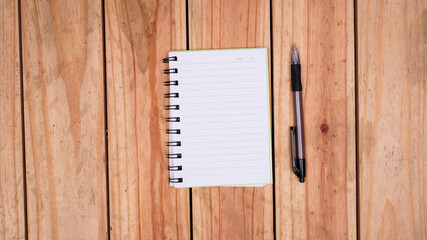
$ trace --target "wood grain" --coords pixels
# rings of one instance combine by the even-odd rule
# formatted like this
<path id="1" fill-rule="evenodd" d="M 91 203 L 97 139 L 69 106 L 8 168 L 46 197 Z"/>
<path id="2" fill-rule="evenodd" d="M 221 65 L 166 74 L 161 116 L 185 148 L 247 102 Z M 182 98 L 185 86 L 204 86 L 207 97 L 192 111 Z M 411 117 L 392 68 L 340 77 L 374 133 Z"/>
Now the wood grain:
<path id="1" fill-rule="evenodd" d="M 375 1 L 359 0 L 358 5 L 358 57 L 359 95 L 358 99 L 359 113 L 359 171 L 360 239 L 427 239 L 427 110 L 427 85 L 426 81 L 427 71 L 427 1 Z"/>
<path id="2" fill-rule="evenodd" d="M 273 239 L 273 189 L 271 184 L 264 187 L 227 187 L 197 188 L 193 189 L 193 219 L 194 239 Z M 190 49 L 242 48 L 247 47 L 270 47 L 270 8 L 269 1 L 228 1 L 189 1 L 189 33 Z"/>
<path id="3" fill-rule="evenodd" d="M 21 109 L 21 90 L 19 36 L 18 13 L 18 1 L 0 0 L 0 137 L 0 239 L 25 239 L 25 217 L 24 194 L 24 181 L 23 159 Z"/>
<path id="4" fill-rule="evenodd" d="M 273 5 L 273 49 L 275 156 L 276 234 L 277 239 L 356 239 L 356 207 L 355 134 L 355 83 L 353 2 L 349 0 L 343 1 L 288 1 L 274 0 Z M 292 44 L 296 43 L 300 56 L 302 75 L 307 171 L 306 183 L 301 184 L 291 170 L 290 141 L 290 128 L 294 123 L 293 102 L 290 84 L 290 56 Z"/>
<path id="5" fill-rule="evenodd" d="M 162 63 L 162 58 L 167 57 L 170 50 L 186 49 L 185 0 L 173 1 L 135 0 L 126 1 L 125 0 L 106 1 L 107 76 L 108 104 L 110 201 L 111 239 L 190 239 L 189 190 L 170 187 L 168 181 L 169 175 L 166 143 L 168 139 L 166 118 L 169 114 L 164 107 L 168 103 L 164 96 L 168 89 L 162 83 L 168 79 L 167 75 L 162 74 L 162 70 L 168 68 L 167 64 Z"/>
<path id="6" fill-rule="evenodd" d="M 27 170 L 28 239 L 107 239 L 107 233 L 105 133 L 104 90 L 102 24 L 102 10 L 101 1 L 37 1 L 24 0 L 22 4 L 22 31 L 24 82 L 25 138 Z"/>

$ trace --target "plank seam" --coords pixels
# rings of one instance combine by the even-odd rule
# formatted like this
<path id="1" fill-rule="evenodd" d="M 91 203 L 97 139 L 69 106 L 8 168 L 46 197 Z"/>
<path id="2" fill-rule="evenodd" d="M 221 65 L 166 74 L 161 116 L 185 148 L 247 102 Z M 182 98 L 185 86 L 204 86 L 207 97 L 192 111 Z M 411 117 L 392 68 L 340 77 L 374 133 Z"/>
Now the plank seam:
<path id="1" fill-rule="evenodd" d="M 359 186 L 360 188 L 359 179 L 359 126 L 358 117 L 359 119 L 358 100 L 358 29 L 357 6 L 357 0 L 354 0 L 353 10 L 354 18 L 354 56 L 355 78 L 354 82 L 355 86 L 355 160 L 356 182 L 356 239 L 360 240 L 360 215 L 359 217 L 360 209 L 360 195 Z"/>
<path id="2" fill-rule="evenodd" d="M 106 183 L 106 196 L 107 218 L 107 239 L 111 239 L 110 212 L 110 207 L 109 176 L 109 160 L 108 137 L 108 106 L 107 99 L 108 101 L 107 94 L 107 84 L 106 49 L 106 28 L 105 13 L 106 15 L 105 6 L 105 0 L 101 0 L 102 18 L 102 26 L 103 60 L 103 71 L 104 77 L 103 75 L 104 85 L 104 119 L 105 153 L 105 161 Z"/>
<path id="3" fill-rule="evenodd" d="M 19 51 L 20 79 L 21 111 L 21 138 L 22 146 L 23 176 L 23 190 L 24 200 L 23 198 L 24 204 L 24 219 L 25 223 L 24 230 L 24 235 L 25 239 L 28 239 L 28 223 L 27 190 L 26 167 L 26 155 L 25 148 L 26 150 L 25 141 L 25 131 L 24 100 L 24 84 L 23 75 L 24 77 L 23 68 L 23 53 L 22 34 L 22 30 L 21 1 L 19 0 L 17 2 L 18 19 Z"/>
<path id="4" fill-rule="evenodd" d="M 272 153 L 272 172 L 273 184 L 272 188 L 273 200 L 272 198 L 273 204 L 273 239 L 276 240 L 276 209 L 275 178 L 275 146 L 274 142 L 275 138 L 274 132 L 274 122 L 275 124 L 274 117 L 274 85 L 273 52 L 273 17 L 272 0 L 269 1 L 270 5 L 269 7 L 270 13 L 270 17 L 269 15 L 270 23 L 270 52 L 269 50 L 270 56 L 270 88 L 271 94 L 270 98 L 271 104 L 270 108 L 271 114 L 271 123 Z"/>

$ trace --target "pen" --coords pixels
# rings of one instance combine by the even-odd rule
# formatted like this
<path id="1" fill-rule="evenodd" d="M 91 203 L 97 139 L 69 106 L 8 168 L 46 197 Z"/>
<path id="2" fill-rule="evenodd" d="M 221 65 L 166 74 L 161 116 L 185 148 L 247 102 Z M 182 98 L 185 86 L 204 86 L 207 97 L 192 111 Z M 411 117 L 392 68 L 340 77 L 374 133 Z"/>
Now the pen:
<path id="1" fill-rule="evenodd" d="M 303 113 L 302 95 L 301 72 L 301 68 L 297 49 L 294 43 L 291 55 L 291 74 L 292 90 L 294 97 L 295 124 L 295 126 L 290 128 L 291 134 L 291 147 L 292 169 L 294 173 L 298 176 L 300 182 L 303 183 L 305 180 L 306 171 L 305 164 L 304 136 Z M 294 154 L 294 148 L 293 143 L 295 137 L 296 153 L 296 157 Z"/>

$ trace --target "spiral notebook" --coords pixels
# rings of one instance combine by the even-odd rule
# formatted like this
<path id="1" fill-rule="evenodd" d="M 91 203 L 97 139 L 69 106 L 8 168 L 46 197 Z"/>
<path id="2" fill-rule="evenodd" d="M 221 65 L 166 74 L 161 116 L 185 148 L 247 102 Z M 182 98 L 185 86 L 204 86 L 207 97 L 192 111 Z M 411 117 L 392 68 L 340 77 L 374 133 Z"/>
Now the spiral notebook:
<path id="1" fill-rule="evenodd" d="M 169 117 L 165 120 L 170 124 L 167 130 L 169 151 L 167 158 L 169 159 L 170 185 L 178 188 L 185 187 L 220 186 L 259 186 L 272 183 L 272 149 L 270 109 L 270 92 L 268 74 L 267 48 L 253 48 L 250 49 L 199 50 L 189 51 L 171 51 L 168 58 L 163 59 L 164 63 L 169 63 L 169 68 L 163 71 L 169 75 L 169 80 L 164 83 L 170 88 L 165 97 L 169 99 L 169 103 L 165 108 L 170 111 Z"/>

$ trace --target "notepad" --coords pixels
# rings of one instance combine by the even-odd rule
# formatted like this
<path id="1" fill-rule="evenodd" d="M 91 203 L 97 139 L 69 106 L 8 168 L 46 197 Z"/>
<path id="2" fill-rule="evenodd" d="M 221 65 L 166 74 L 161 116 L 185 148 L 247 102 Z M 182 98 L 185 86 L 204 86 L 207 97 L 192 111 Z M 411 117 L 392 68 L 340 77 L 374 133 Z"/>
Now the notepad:
<path id="1" fill-rule="evenodd" d="M 170 185 L 178 188 L 187 187 L 220 186 L 259 186 L 272 183 L 272 150 L 270 104 L 270 92 L 268 74 L 267 48 L 253 48 L 251 49 L 237 49 L 190 51 L 171 51 L 164 61 L 169 63 L 169 68 L 163 72 L 169 75 L 169 80 L 164 83 L 170 88 L 166 96 L 169 100 L 169 104 L 165 107 L 171 112 L 166 120 L 169 124 L 167 132 L 169 136 L 169 152 L 167 156 L 169 160 Z"/>

